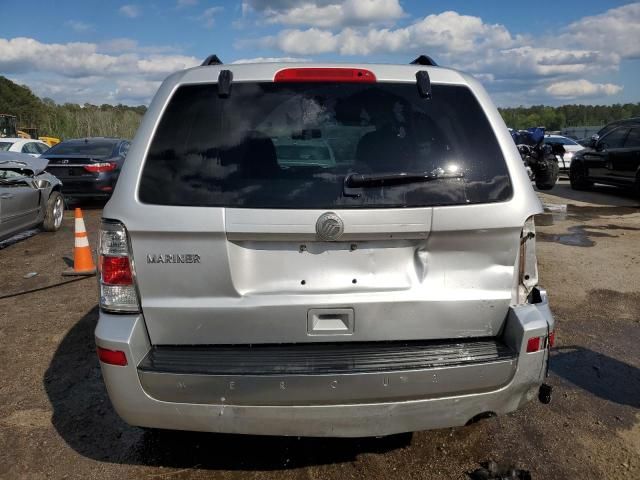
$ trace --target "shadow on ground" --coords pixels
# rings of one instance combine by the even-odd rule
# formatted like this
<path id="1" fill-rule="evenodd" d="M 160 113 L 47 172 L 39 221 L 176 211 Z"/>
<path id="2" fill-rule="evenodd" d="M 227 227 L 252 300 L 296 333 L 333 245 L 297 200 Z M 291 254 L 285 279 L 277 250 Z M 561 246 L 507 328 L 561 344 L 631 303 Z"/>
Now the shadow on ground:
<path id="1" fill-rule="evenodd" d="M 559 347 L 551 357 L 550 366 L 552 372 L 573 384 L 602 399 L 624 406 L 630 406 L 634 408 L 640 408 L 640 369 L 595 351 L 586 348 L 575 346 Z"/>
<path id="2" fill-rule="evenodd" d="M 52 423 L 65 442 L 78 453 L 91 459 L 121 463 L 179 468 L 191 468 L 238 470 L 274 470 L 353 461 L 359 455 L 365 453 L 382 453 L 409 446 L 412 438 L 411 434 L 397 435 L 383 438 L 347 439 L 295 438 L 177 432 L 147 431 L 125 424 L 117 415 L 110 404 L 101 376 L 99 364 L 96 357 L 93 334 L 98 316 L 98 308 L 93 308 L 69 332 L 60 344 L 45 374 L 44 385 L 53 409 Z"/>
<path id="3" fill-rule="evenodd" d="M 66 200 L 66 209 L 72 209 L 77 207 L 86 210 L 96 210 L 103 209 L 106 204 L 108 200 L 107 198 L 101 199 L 103 198 L 92 199 L 94 198 L 79 198 L 67 197 Z"/>

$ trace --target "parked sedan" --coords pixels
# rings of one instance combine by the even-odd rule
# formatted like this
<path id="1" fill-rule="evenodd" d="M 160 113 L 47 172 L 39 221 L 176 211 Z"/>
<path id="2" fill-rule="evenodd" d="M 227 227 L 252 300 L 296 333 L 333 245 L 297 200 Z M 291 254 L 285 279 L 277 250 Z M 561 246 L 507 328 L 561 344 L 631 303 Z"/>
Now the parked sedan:
<path id="1" fill-rule="evenodd" d="M 0 138 L 0 151 L 20 152 L 34 157 L 38 157 L 50 148 L 48 144 L 40 140 L 32 139 L 25 139 L 17 137 L 15 138 Z"/>
<path id="2" fill-rule="evenodd" d="M 49 160 L 48 170 L 64 182 L 64 192 L 67 197 L 77 197 L 108 198 L 113 191 L 130 145 L 129 141 L 117 138 L 94 137 L 88 138 L 67 140 L 50 148 L 44 156 Z"/>
<path id="3" fill-rule="evenodd" d="M 46 231 L 55 231 L 59 229 L 62 223 L 64 207 L 64 203 L 61 191 L 62 183 L 56 177 L 45 171 L 48 162 L 40 158 L 34 158 L 25 154 L 9 152 L 0 152 L 0 240 L 10 237 L 20 232 L 39 225 Z"/>
<path id="4" fill-rule="evenodd" d="M 570 180 L 572 188 L 576 190 L 585 190 L 592 186 L 594 182 L 625 187 L 635 187 L 640 194 L 640 123 L 623 123 L 608 131 L 601 137 L 597 139 L 592 147 L 584 149 L 574 155 L 570 170 Z"/>
<path id="5" fill-rule="evenodd" d="M 574 140 L 564 136 L 558 135 L 545 135 L 545 144 L 559 144 L 563 146 L 565 151 L 564 155 L 560 156 L 557 156 L 559 168 L 560 171 L 568 172 L 570 167 L 573 156 L 575 153 L 583 149 L 584 147 Z"/>

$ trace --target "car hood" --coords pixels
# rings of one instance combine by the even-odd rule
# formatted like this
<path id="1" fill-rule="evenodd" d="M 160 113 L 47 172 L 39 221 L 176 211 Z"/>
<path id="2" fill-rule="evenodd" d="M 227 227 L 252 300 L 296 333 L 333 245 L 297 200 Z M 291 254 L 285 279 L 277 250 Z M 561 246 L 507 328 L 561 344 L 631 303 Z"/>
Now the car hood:
<path id="1" fill-rule="evenodd" d="M 0 168 L 15 168 L 24 169 L 32 171 L 34 175 L 36 175 L 44 171 L 49 163 L 47 159 L 37 157 L 33 157 L 29 155 L 15 152 L 0 152 Z"/>
<path id="2" fill-rule="evenodd" d="M 574 153 L 574 155 L 583 155 L 586 153 L 596 152 L 597 151 L 593 148 L 589 147 L 583 147 Z"/>

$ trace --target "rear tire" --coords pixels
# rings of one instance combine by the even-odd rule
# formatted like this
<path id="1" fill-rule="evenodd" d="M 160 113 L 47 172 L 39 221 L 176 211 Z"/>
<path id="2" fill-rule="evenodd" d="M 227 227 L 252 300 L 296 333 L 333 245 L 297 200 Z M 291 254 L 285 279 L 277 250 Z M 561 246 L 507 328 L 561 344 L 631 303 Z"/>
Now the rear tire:
<path id="1" fill-rule="evenodd" d="M 544 169 L 538 168 L 535 174 L 535 179 L 536 187 L 540 190 L 551 190 L 555 185 L 557 181 L 559 174 L 559 167 L 557 162 L 554 157 L 554 160 L 548 159 L 544 161 Z"/>
<path id="2" fill-rule="evenodd" d="M 45 215 L 42 227 L 45 231 L 52 232 L 57 231 L 61 227 L 64 211 L 64 201 L 61 193 L 57 191 L 53 191 L 47 201 Z"/>
<path id="3" fill-rule="evenodd" d="M 593 186 L 593 182 L 589 181 L 586 173 L 586 169 L 583 163 L 574 161 L 571 164 L 569 175 L 570 184 L 572 189 L 581 191 L 588 190 Z"/>

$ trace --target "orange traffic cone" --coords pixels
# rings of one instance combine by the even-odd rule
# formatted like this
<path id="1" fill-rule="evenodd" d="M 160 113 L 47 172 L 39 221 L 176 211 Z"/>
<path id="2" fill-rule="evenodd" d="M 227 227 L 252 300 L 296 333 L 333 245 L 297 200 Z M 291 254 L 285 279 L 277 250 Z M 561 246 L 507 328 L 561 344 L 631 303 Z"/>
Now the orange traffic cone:
<path id="1" fill-rule="evenodd" d="M 66 276 L 88 276 L 96 274 L 96 269 L 89 243 L 81 209 L 76 207 L 75 212 L 75 235 L 74 258 L 74 265 L 72 270 L 64 271 L 62 274 Z"/>

